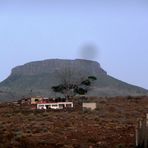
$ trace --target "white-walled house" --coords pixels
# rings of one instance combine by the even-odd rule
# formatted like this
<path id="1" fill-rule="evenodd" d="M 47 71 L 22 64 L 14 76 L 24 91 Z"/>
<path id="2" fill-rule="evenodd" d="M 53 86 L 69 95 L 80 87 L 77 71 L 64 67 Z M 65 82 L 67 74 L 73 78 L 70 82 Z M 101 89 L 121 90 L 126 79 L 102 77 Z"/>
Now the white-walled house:
<path id="1" fill-rule="evenodd" d="M 38 103 L 37 105 L 37 109 L 60 109 L 69 108 L 73 108 L 73 102 L 56 102 L 52 103 Z"/>

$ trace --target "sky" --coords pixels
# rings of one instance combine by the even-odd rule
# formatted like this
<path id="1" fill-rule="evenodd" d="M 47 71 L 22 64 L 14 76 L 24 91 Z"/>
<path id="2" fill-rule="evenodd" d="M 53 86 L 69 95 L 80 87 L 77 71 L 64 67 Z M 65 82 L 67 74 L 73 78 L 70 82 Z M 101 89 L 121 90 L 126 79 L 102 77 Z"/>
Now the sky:
<path id="1" fill-rule="evenodd" d="M 36 61 L 48 59 L 77 59 L 83 58 L 96 61 L 100 63 L 102 68 L 106 70 L 109 75 L 126 82 L 132 84 L 148 89 L 148 69 L 147 67 L 148 61 L 148 1 L 146 0 L 12 0 L 0 0 L 0 66 L 1 70 L 0 75 L 0 81 L 2 81 L 9 76 L 13 67 L 27 63 L 31 61 Z"/>

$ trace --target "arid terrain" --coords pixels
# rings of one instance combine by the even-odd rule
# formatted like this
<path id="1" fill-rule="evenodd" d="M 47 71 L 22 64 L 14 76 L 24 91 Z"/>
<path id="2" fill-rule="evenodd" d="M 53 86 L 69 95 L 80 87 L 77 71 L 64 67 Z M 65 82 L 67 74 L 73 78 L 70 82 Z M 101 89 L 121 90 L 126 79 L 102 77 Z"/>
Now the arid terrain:
<path id="1" fill-rule="evenodd" d="M 93 111 L 88 110 L 84 110 L 79 106 L 72 110 L 51 111 L 37 110 L 30 110 L 29 108 L 22 106 L 18 106 L 10 103 L 0 104 L 0 148 L 34 148 L 32 147 L 41 148 L 100 148 L 133 148 L 135 145 L 135 130 L 137 122 L 140 118 L 144 118 L 146 113 L 148 112 L 148 97 L 145 96 L 141 97 L 132 97 L 127 97 L 103 98 L 91 98 L 87 101 L 97 102 L 97 109 Z"/>

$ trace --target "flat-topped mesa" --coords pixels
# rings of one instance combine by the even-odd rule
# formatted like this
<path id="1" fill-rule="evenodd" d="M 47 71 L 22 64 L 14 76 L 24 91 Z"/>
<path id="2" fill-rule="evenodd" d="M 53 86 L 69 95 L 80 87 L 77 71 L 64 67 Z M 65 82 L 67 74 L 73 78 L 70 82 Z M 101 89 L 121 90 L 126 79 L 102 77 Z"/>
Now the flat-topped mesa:
<path id="1" fill-rule="evenodd" d="M 31 62 L 20 66 L 18 66 L 12 69 L 12 75 L 33 75 L 45 73 L 54 73 L 58 71 L 60 71 L 64 69 L 72 69 L 74 71 L 78 71 L 83 74 L 84 73 L 89 75 L 107 74 L 106 71 L 103 70 L 98 62 L 93 61 L 89 60 L 85 60 L 81 59 L 72 60 L 54 59 L 51 59 L 47 60 L 39 61 L 35 62 Z"/>
<path id="2" fill-rule="evenodd" d="M 129 84 L 119 80 L 109 75 L 103 70 L 98 62 L 93 61 L 89 60 L 77 59 L 73 60 L 55 59 L 50 59 L 48 60 L 39 61 L 35 62 L 31 62 L 20 66 L 15 67 L 12 71 L 11 75 L 6 78 L 5 80 L 0 83 L 0 91 L 1 89 L 0 98 L 2 100 L 13 100 L 21 97 L 22 96 L 27 96 L 31 94 L 35 96 L 46 96 L 55 97 L 55 95 L 61 95 L 59 94 L 55 94 L 52 90 L 51 88 L 64 82 L 66 78 L 70 82 L 78 83 L 82 81 L 81 80 L 85 79 L 89 76 L 95 76 L 97 79 L 90 88 L 87 94 L 89 96 L 127 96 L 148 95 L 148 90 Z"/>

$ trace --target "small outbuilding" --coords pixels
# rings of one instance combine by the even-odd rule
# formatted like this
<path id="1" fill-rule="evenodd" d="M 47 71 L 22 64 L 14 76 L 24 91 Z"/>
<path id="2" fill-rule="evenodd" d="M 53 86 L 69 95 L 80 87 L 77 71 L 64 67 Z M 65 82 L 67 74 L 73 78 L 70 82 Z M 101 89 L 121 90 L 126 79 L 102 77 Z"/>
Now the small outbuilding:
<path id="1" fill-rule="evenodd" d="M 97 106 L 96 107 L 96 103 L 83 103 L 82 105 L 83 109 L 86 109 L 95 110 Z"/>

